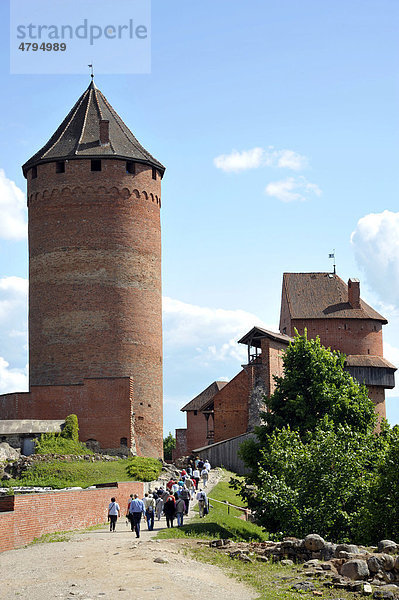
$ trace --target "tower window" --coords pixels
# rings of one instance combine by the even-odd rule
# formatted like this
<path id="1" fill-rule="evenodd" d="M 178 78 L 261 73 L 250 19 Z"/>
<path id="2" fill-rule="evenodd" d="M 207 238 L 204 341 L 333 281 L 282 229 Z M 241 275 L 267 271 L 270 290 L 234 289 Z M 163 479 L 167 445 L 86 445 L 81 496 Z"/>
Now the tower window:
<path id="1" fill-rule="evenodd" d="M 132 161 L 127 161 L 126 164 L 126 172 L 130 174 L 135 174 L 135 163 Z"/>
<path id="2" fill-rule="evenodd" d="M 57 161 L 56 164 L 56 173 L 64 173 L 65 171 L 65 161 Z"/>
<path id="3" fill-rule="evenodd" d="M 156 180 L 157 176 L 157 172 L 156 168 L 153 167 L 152 170 L 152 179 Z"/>
<path id="4" fill-rule="evenodd" d="M 92 159 L 94 160 L 91 160 L 91 171 L 101 171 L 101 160 L 96 159 Z"/>
<path id="5" fill-rule="evenodd" d="M 120 445 L 123 446 L 127 446 L 127 439 L 126 437 L 122 437 L 121 439 L 120 437 Z"/>
<path id="6" fill-rule="evenodd" d="M 37 168 L 38 167 L 34 166 L 31 171 L 32 171 L 32 179 L 33 179 L 37 178 Z"/>

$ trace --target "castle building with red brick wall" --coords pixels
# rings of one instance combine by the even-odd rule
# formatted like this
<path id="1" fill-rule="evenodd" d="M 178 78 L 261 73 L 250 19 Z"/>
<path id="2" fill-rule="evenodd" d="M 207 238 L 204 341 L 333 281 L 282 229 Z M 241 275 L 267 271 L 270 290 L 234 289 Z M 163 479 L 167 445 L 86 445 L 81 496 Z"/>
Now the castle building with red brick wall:
<path id="1" fill-rule="evenodd" d="M 81 440 L 99 444 L 101 448 L 125 448 L 140 455 L 159 457 L 163 455 L 161 267 L 161 230 L 160 226 L 161 182 L 165 169 L 138 141 L 100 91 L 92 81 L 48 142 L 24 164 L 23 171 L 27 181 L 29 248 L 29 392 L 0 396 L 0 419 L 62 419 L 74 412 L 79 420 Z"/>
<path id="2" fill-rule="evenodd" d="M 382 327 L 388 321 L 360 298 L 360 282 L 350 278 L 347 285 L 336 273 L 284 273 L 283 278 L 279 334 L 255 326 L 237 342 L 247 346 L 247 362 L 239 373 L 221 389 L 216 391 L 212 399 L 213 410 L 211 415 L 209 403 L 206 418 L 198 406 L 195 423 L 187 417 L 187 429 L 180 429 L 175 456 L 181 456 L 184 448 L 186 454 L 212 443 L 217 443 L 250 432 L 261 422 L 260 413 L 264 407 L 263 400 L 272 394 L 275 388 L 274 375 L 281 376 L 283 372 L 283 354 L 296 332 L 303 333 L 306 328 L 309 339 L 319 336 L 323 345 L 346 354 L 345 369 L 359 382 L 366 385 L 379 419 L 385 418 L 385 389 L 392 389 L 395 385 L 394 375 L 396 368 L 383 357 Z M 213 419 L 214 434 L 212 440 L 203 436 L 205 420 Z M 202 436 L 203 443 L 195 446 L 192 442 Z M 186 410 L 190 403 L 181 410 Z M 195 426 L 198 435 L 193 431 Z"/>

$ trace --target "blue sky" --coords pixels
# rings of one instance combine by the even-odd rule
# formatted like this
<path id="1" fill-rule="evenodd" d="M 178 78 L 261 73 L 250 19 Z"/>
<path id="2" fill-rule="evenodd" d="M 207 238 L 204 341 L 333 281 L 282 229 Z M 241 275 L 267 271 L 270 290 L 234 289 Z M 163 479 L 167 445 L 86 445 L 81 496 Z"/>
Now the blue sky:
<path id="1" fill-rule="evenodd" d="M 399 289 L 398 62 L 399 4 L 394 0 L 338 0 L 333 3 L 308 0 L 265 1 L 207 0 L 198 3 L 152 0 L 152 65 L 150 74 L 101 74 L 101 55 L 82 56 L 82 65 L 94 61 L 97 85 L 145 147 L 167 167 L 162 189 L 165 431 L 185 424 L 179 408 L 215 379 L 228 379 L 238 372 L 244 357 L 235 341 L 256 323 L 277 329 L 283 271 L 324 271 L 330 268 L 328 253 L 336 248 L 337 270 L 341 278 L 360 277 L 362 296 L 389 319 L 389 325 L 384 328 L 385 356 L 399 365 Z M 11 75 L 9 65 L 8 3 L 0 3 L 2 29 L 0 63 L 2 90 L 0 97 L 0 280 L 0 392 L 20 390 L 26 383 L 26 301 L 27 249 L 21 164 L 45 143 L 90 81 L 86 75 Z M 387 402 L 389 421 L 399 422 L 396 389 Z M 95 12 L 108 11 L 113 2 L 94 2 Z"/>

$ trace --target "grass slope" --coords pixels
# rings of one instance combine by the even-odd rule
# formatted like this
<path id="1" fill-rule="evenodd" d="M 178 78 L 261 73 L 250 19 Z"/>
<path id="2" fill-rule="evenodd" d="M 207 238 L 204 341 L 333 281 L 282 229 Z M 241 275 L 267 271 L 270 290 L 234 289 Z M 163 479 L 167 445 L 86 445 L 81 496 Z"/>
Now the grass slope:
<path id="1" fill-rule="evenodd" d="M 3 484 L 10 488 L 16 486 L 46 486 L 58 489 L 66 487 L 87 487 L 92 485 L 126 481 L 147 481 L 156 479 L 157 475 L 154 469 L 153 461 L 159 465 L 158 474 L 162 465 L 157 461 L 140 457 L 134 457 L 132 461 L 124 459 L 108 462 L 104 461 L 71 461 L 53 460 L 35 463 L 33 467 L 22 474 L 21 479 L 11 479 Z M 130 470 L 130 476 L 125 468 L 133 463 L 138 467 Z"/>
<path id="2" fill-rule="evenodd" d="M 161 531 L 157 537 L 161 539 L 172 538 L 185 538 L 189 537 L 230 539 L 244 541 L 254 540 L 261 541 L 269 538 L 262 528 L 252 523 L 238 518 L 243 513 L 235 509 L 230 509 L 230 515 L 227 511 L 227 507 L 217 502 L 212 502 L 212 499 L 223 501 L 227 501 L 238 506 L 243 506 L 242 500 L 237 495 L 235 490 L 231 489 L 227 481 L 221 481 L 208 493 L 211 499 L 210 503 L 213 507 L 208 515 L 200 519 L 198 516 L 191 520 L 190 523 L 180 528 L 166 529 Z M 226 473 L 227 478 L 230 474 Z"/>

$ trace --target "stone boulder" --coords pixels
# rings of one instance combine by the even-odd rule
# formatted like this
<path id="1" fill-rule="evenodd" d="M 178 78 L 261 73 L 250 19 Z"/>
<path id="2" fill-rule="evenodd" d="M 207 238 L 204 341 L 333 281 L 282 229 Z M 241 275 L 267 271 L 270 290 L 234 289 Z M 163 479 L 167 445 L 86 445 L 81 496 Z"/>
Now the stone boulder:
<path id="1" fill-rule="evenodd" d="M 325 545 L 325 542 L 323 538 L 317 534 L 310 534 L 305 537 L 303 542 L 305 547 L 308 551 L 315 552 L 319 551 L 323 549 Z"/>
<path id="2" fill-rule="evenodd" d="M 344 563 L 341 568 L 340 573 L 343 576 L 349 578 L 353 580 L 363 580 L 369 578 L 369 571 L 368 566 L 366 561 L 361 559 L 353 559 Z"/>
<path id="3" fill-rule="evenodd" d="M 374 555 L 367 560 L 367 564 L 369 569 L 371 573 L 376 573 L 381 570 L 385 570 L 389 571 L 393 569 L 395 565 L 395 561 L 394 557 L 389 554 L 383 553 Z"/>
<path id="4" fill-rule="evenodd" d="M 397 543 L 391 540 L 382 540 L 378 542 L 378 552 L 381 553 L 389 553 L 389 554 L 398 552 L 397 551 Z"/>
<path id="5" fill-rule="evenodd" d="M 359 554 L 359 550 L 358 546 L 351 544 L 338 544 L 335 549 L 335 556 L 339 558 L 339 554 L 340 552 L 344 552 L 350 554 Z"/>
<path id="6" fill-rule="evenodd" d="M 0 442 L 0 462 L 3 462 L 11 460 L 14 461 L 19 459 L 20 457 L 20 451 L 13 448 L 7 443 L 6 442 L 2 442 L 1 444 Z"/>

